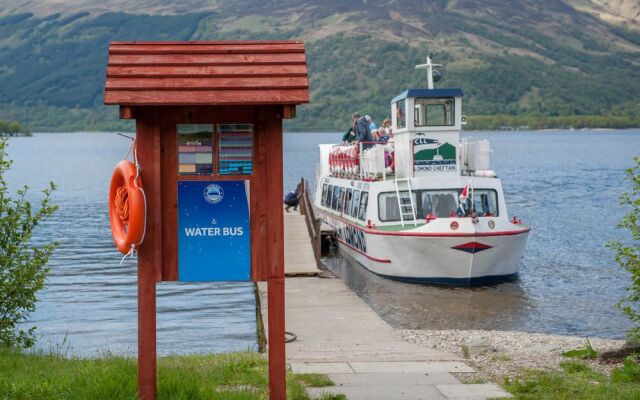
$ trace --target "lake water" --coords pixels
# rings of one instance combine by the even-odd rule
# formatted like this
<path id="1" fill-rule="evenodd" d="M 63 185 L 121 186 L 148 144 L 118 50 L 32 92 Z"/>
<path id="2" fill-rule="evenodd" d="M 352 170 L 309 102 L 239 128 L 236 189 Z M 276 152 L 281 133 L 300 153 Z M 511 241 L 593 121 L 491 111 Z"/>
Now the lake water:
<path id="1" fill-rule="evenodd" d="M 326 259 L 331 269 L 339 275 L 393 327 L 427 329 L 450 328 L 506 329 L 621 338 L 629 324 L 613 306 L 622 295 L 629 278 L 613 264 L 611 252 L 603 246 L 608 239 L 627 237 L 614 227 L 624 213 L 616 200 L 626 187 L 622 180 L 633 156 L 640 154 L 640 131 L 524 132 L 467 133 L 463 134 L 492 140 L 492 167 L 502 179 L 510 215 L 516 215 L 533 227 L 522 264 L 519 282 L 472 289 L 443 288 L 399 283 L 377 277 L 339 256 Z M 108 350 L 119 354 L 136 352 L 136 288 L 135 259 L 120 264 L 120 258 L 111 241 L 107 210 L 108 183 L 114 166 L 125 154 L 130 143 L 113 133 L 66 134 L 38 134 L 29 138 L 11 138 L 8 151 L 15 163 L 7 179 L 12 187 L 25 183 L 33 188 L 33 197 L 52 180 L 60 187 L 54 196 L 59 212 L 39 229 L 36 240 L 58 240 L 62 244 L 50 261 L 51 273 L 30 321 L 38 327 L 41 348 L 57 347 L 64 341 L 70 354 L 93 355 Z M 170 283 L 158 285 L 158 350 L 159 354 L 231 351 L 256 347 L 255 302 L 252 283 L 181 284 Z M 314 180 L 318 144 L 334 142 L 340 134 L 285 134 L 285 190 L 291 190 L 302 176 Z"/>

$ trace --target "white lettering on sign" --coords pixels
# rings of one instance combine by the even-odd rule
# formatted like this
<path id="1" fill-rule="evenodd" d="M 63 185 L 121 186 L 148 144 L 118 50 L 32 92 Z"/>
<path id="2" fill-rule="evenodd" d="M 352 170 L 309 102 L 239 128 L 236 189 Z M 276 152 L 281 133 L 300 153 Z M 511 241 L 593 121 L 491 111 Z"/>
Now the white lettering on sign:
<path id="1" fill-rule="evenodd" d="M 188 237 L 202 237 L 225 236 L 241 236 L 244 234 L 243 227 L 207 227 L 203 228 L 199 227 L 186 227 L 185 230 L 185 235 Z"/>

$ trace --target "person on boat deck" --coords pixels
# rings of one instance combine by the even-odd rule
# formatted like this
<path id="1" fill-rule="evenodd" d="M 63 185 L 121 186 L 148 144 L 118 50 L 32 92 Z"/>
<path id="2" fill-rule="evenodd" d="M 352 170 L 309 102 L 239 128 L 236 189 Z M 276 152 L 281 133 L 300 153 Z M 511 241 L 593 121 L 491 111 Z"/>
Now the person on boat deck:
<path id="1" fill-rule="evenodd" d="M 356 135 L 354 129 L 354 127 L 350 127 L 348 131 L 342 136 L 342 142 L 345 143 L 351 143 L 355 141 L 356 139 Z"/>
<path id="2" fill-rule="evenodd" d="M 291 191 L 285 195 L 284 200 L 285 208 L 286 212 L 289 212 L 289 210 L 292 206 L 296 212 L 297 210 L 302 193 L 298 186 L 295 191 Z"/>
<path id="3" fill-rule="evenodd" d="M 390 118 L 386 117 L 383 122 L 383 126 L 387 135 L 390 135 L 391 133 L 391 126 L 392 122 Z"/>
<path id="4" fill-rule="evenodd" d="M 362 145 L 362 149 L 365 150 L 370 148 L 374 145 L 370 142 L 373 142 L 373 138 L 371 134 L 371 130 L 369 129 L 369 125 L 365 118 L 361 116 L 358 112 L 352 114 L 352 119 L 354 126 L 353 128 L 356 135 L 356 140 L 359 142 L 364 142 Z"/>
<path id="5" fill-rule="evenodd" d="M 376 141 L 380 143 L 385 144 L 389 141 L 390 137 L 389 136 L 386 132 L 384 127 L 381 127 L 377 129 L 377 137 Z"/>
<path id="6" fill-rule="evenodd" d="M 373 121 L 371 116 L 369 115 L 365 115 L 365 118 L 366 120 L 369 124 L 369 130 L 372 132 L 378 128 L 374 121 Z"/>

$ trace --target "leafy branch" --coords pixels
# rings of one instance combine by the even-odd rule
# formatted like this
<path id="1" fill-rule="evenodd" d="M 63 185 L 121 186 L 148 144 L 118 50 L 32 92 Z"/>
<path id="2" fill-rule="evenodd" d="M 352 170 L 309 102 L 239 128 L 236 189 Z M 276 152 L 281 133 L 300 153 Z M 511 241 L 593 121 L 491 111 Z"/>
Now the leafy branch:
<path id="1" fill-rule="evenodd" d="M 631 183 L 631 190 L 622 194 L 620 198 L 620 205 L 630 209 L 628 213 L 624 215 L 617 227 L 627 230 L 631 235 L 631 243 L 626 244 L 618 240 L 611 241 L 606 245 L 615 251 L 615 261 L 622 268 L 630 273 L 631 277 L 631 282 L 627 288 L 624 296 L 617 305 L 618 307 L 630 320 L 635 325 L 629 333 L 631 339 L 640 340 L 640 157 L 634 157 L 635 165 L 627 170 L 625 180 Z"/>
<path id="2" fill-rule="evenodd" d="M 6 151 L 7 139 L 0 139 L 0 346 L 14 348 L 30 348 L 35 342 L 35 328 L 22 329 L 19 324 L 25 321 L 36 308 L 36 293 L 43 288 L 48 271 L 47 262 L 57 246 L 55 242 L 37 246 L 32 243 L 33 232 L 41 222 L 54 214 L 57 208 L 51 201 L 52 194 L 56 188 L 52 181 L 42 192 L 43 196 L 39 207 L 36 211 L 27 197 L 29 188 L 25 186 L 18 190 L 16 198 L 11 197 L 4 175 L 11 167 L 12 161 L 8 160 Z"/>

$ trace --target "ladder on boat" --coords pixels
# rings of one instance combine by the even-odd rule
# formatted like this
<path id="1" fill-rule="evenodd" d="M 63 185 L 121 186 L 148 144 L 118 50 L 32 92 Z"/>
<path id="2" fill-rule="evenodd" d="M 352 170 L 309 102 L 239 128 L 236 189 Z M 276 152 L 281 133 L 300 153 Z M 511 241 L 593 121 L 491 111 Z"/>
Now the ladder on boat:
<path id="1" fill-rule="evenodd" d="M 405 221 L 413 221 L 413 225 L 417 226 L 416 216 L 413 195 L 411 187 L 410 178 L 397 178 L 394 180 L 395 184 L 396 194 L 399 207 L 401 224 L 404 228 L 405 224 Z M 404 182 L 404 187 L 402 187 Z"/>

